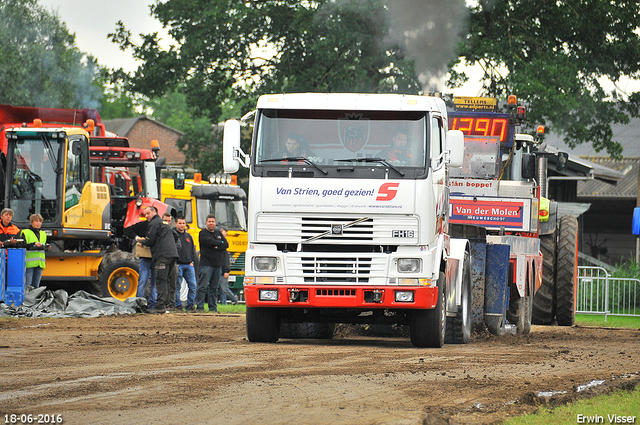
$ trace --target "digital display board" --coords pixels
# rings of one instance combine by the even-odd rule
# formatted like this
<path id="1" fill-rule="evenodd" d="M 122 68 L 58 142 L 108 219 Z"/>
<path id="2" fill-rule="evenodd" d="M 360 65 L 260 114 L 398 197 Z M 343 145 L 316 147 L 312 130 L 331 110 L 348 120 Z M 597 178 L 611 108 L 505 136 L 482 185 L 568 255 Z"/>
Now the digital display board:
<path id="1" fill-rule="evenodd" d="M 514 125 L 511 122 L 510 115 L 501 113 L 485 113 L 473 112 L 455 111 L 449 113 L 449 130 L 461 130 L 465 135 L 474 136 L 496 136 L 500 138 L 501 145 L 506 146 L 513 146 L 513 129 Z"/>

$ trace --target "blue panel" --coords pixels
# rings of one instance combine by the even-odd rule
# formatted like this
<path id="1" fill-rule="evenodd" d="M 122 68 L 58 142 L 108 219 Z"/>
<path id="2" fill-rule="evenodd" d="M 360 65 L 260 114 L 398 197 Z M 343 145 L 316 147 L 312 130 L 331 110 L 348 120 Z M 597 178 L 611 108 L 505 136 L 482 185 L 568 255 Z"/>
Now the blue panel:
<path id="1" fill-rule="evenodd" d="M 26 249 L 7 249 L 7 255 L 6 274 L 7 284 L 4 298 L 5 303 L 9 305 L 20 306 L 24 300 L 25 294 L 25 287 L 26 253 Z"/>
<path id="2" fill-rule="evenodd" d="M 4 301 L 4 296 L 6 285 L 6 251 L 3 247 L 0 251 L 0 301 Z"/>
<path id="3" fill-rule="evenodd" d="M 486 242 L 483 240 L 469 239 L 470 245 L 471 262 L 472 296 L 471 300 L 472 314 L 472 326 L 483 323 L 484 319 L 484 303 L 486 256 Z"/>
<path id="4" fill-rule="evenodd" d="M 633 215 L 632 230 L 632 234 L 640 236 L 640 207 L 635 207 L 634 210 Z"/>
<path id="5" fill-rule="evenodd" d="M 485 289 L 485 314 L 496 314 L 503 315 L 506 311 L 508 304 L 508 276 L 510 249 L 509 245 L 489 244 L 486 248 L 487 255 L 486 266 Z"/>

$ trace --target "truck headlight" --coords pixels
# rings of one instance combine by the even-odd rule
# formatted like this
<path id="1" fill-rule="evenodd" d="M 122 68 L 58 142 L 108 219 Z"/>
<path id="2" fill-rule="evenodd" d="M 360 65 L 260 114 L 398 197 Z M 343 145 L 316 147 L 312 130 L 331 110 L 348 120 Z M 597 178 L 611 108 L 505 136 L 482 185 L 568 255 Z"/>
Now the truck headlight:
<path id="1" fill-rule="evenodd" d="M 253 257 L 253 270 L 260 272 L 273 272 L 276 270 L 277 262 L 277 257 Z"/>
<path id="2" fill-rule="evenodd" d="M 421 266 L 421 260 L 418 258 L 399 258 L 397 261 L 397 271 L 401 273 L 416 273 L 420 272 Z"/>
<path id="3" fill-rule="evenodd" d="M 275 290 L 260 290 L 259 293 L 259 300 L 262 301 L 277 301 L 278 299 L 278 290 L 274 289 Z"/>
<path id="4" fill-rule="evenodd" d="M 413 302 L 414 300 L 414 292 L 412 291 L 396 291 L 395 296 L 395 301 L 398 302 Z"/>

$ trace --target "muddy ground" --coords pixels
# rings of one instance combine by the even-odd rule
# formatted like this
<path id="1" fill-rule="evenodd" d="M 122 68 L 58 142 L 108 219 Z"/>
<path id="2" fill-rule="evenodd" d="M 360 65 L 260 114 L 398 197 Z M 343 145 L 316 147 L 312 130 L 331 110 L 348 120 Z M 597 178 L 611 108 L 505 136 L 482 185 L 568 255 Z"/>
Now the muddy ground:
<path id="1" fill-rule="evenodd" d="M 541 405 L 558 404 L 619 388 L 632 389 L 640 380 L 640 330 L 625 330 L 534 326 L 530 335 L 497 337 L 486 334 L 475 335 L 470 345 L 448 345 L 440 349 L 415 349 L 407 338 L 356 334 L 350 328 L 342 328 L 333 340 L 302 340 L 282 339 L 276 344 L 256 344 L 246 341 L 243 315 L 182 314 L 115 316 L 86 319 L 0 319 L 0 419 L 5 421 L 5 414 L 33 415 L 33 423 L 50 415 L 61 415 L 64 424 L 202 424 L 206 423 L 247 424 L 329 423 L 340 424 L 496 423 L 509 416 L 536 411 Z M 577 393 L 578 387 L 600 379 L 603 383 Z M 538 395 L 542 391 L 567 392 L 550 397 Z"/>

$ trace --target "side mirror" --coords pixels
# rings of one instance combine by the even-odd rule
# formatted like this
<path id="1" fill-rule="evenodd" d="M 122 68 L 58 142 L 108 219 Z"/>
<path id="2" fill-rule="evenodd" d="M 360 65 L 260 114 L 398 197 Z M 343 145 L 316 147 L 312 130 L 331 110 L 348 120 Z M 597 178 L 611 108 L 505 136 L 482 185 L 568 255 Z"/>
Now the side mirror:
<path id="1" fill-rule="evenodd" d="M 183 171 L 179 171 L 175 173 L 174 178 L 174 189 L 177 190 L 183 190 L 185 187 L 185 174 Z"/>
<path id="2" fill-rule="evenodd" d="M 77 156 L 83 155 L 82 154 L 82 143 L 78 140 L 76 140 L 72 142 L 72 153 Z"/>
<path id="3" fill-rule="evenodd" d="M 224 125 L 223 140 L 223 160 L 224 172 L 227 173 L 232 174 L 237 172 L 239 168 L 239 161 L 236 152 L 240 150 L 240 142 L 241 138 L 240 123 L 238 120 L 227 120 Z"/>
<path id="4" fill-rule="evenodd" d="M 464 135 L 462 131 L 458 130 L 449 130 L 447 133 L 446 144 L 446 148 L 449 152 L 449 166 L 456 168 L 462 167 L 464 159 Z"/>
<path id="5" fill-rule="evenodd" d="M 535 177 L 536 163 L 536 158 L 535 154 L 531 153 L 522 153 L 522 160 L 521 177 L 527 180 L 531 179 Z"/>

